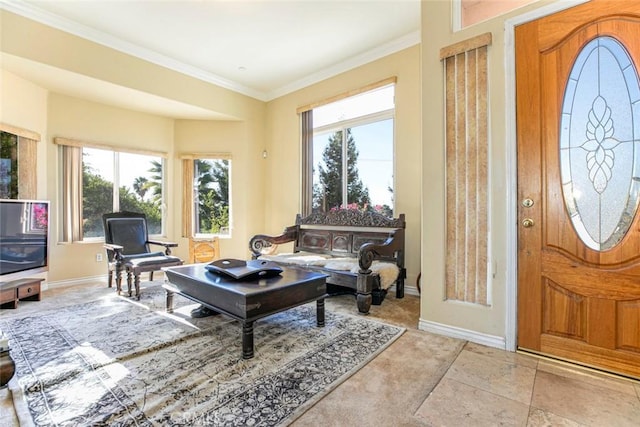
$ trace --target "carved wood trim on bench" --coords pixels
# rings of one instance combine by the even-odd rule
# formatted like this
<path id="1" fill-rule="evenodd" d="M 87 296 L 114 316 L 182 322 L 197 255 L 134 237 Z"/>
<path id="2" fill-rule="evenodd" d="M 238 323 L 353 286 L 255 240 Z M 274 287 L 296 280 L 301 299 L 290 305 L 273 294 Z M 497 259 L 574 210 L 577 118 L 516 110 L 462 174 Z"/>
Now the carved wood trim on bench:
<path id="1" fill-rule="evenodd" d="M 296 215 L 296 225 L 286 227 L 283 233 L 277 236 L 257 235 L 250 240 L 249 245 L 253 259 L 259 258 L 268 247 L 294 241 L 294 252 L 310 252 L 338 257 L 358 258 L 359 274 L 325 269 L 329 277 L 327 283 L 356 289 L 359 311 L 368 313 L 371 303 L 371 293 L 377 290 L 381 292 L 379 278 L 371 272 L 371 266 L 374 260 L 395 263 L 400 270 L 396 284 L 396 298 L 404 297 L 404 280 L 406 276 L 406 270 L 404 266 L 405 226 L 404 214 L 400 214 L 398 218 L 388 218 L 375 212 L 364 212 L 353 210 L 338 210 L 325 213 L 314 213 L 306 217 Z M 308 266 L 309 269 L 323 270 L 322 267 Z"/>

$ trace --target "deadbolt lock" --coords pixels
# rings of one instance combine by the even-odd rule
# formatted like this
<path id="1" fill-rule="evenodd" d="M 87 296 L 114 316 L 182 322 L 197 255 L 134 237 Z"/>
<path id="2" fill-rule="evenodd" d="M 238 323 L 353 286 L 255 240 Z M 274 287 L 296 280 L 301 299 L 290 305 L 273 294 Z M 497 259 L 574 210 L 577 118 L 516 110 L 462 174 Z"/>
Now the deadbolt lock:
<path id="1" fill-rule="evenodd" d="M 527 198 L 523 200 L 522 203 L 523 206 L 529 208 L 533 206 L 534 205 L 534 201 L 531 199 L 529 198 Z"/>
<path id="2" fill-rule="evenodd" d="M 534 223 L 534 221 L 530 218 L 524 218 L 522 222 L 523 227 L 528 228 L 533 227 Z"/>

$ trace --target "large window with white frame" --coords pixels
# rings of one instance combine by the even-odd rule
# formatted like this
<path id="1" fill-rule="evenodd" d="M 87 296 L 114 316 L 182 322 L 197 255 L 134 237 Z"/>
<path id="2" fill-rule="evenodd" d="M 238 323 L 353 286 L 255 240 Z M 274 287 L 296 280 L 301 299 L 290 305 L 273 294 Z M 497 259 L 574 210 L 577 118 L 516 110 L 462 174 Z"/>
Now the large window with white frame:
<path id="1" fill-rule="evenodd" d="M 193 221 L 195 237 L 215 235 L 230 235 L 230 205 L 229 196 L 231 159 L 194 159 L 194 198 Z"/>
<path id="2" fill-rule="evenodd" d="M 127 211 L 145 213 L 147 220 L 149 235 L 164 235 L 164 214 L 165 158 L 162 154 L 132 152 L 100 147 L 65 145 L 59 142 L 62 147 L 63 181 L 63 214 L 62 241 L 88 241 L 105 238 L 102 222 L 102 214 L 110 212 Z"/>
<path id="3" fill-rule="evenodd" d="M 303 200 L 307 203 L 306 212 L 326 212 L 338 209 L 353 209 L 365 211 L 376 211 L 389 217 L 393 217 L 394 201 L 394 101 L 395 84 L 390 84 L 317 107 L 306 114 L 312 114 L 313 129 L 312 138 L 308 138 L 305 160 L 308 164 L 302 169 L 307 171 L 310 184 L 304 190 L 311 194 L 304 195 Z"/>
<path id="4" fill-rule="evenodd" d="M 232 164 L 231 155 L 227 153 L 215 153 L 207 154 L 199 153 L 197 154 L 185 154 L 181 156 L 183 160 L 183 237 L 192 238 L 209 238 L 213 236 L 230 237 L 232 228 L 231 223 L 232 214 L 231 209 L 231 168 Z"/>

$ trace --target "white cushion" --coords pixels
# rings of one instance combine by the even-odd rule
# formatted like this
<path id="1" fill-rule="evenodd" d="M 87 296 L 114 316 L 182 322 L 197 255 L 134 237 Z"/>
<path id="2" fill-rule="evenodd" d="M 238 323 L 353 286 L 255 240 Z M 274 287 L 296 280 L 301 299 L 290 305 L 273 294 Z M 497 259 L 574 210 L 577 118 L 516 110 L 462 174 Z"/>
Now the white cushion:
<path id="1" fill-rule="evenodd" d="M 259 259 L 285 264 L 308 266 L 315 266 L 338 271 L 347 271 L 354 274 L 358 274 L 359 270 L 358 259 L 350 257 L 331 257 L 330 255 L 305 252 L 298 252 L 294 253 L 286 253 L 267 255 L 261 255 Z M 375 274 L 380 275 L 381 288 L 386 290 L 397 281 L 399 273 L 399 268 L 395 263 L 374 261 L 370 269 Z"/>

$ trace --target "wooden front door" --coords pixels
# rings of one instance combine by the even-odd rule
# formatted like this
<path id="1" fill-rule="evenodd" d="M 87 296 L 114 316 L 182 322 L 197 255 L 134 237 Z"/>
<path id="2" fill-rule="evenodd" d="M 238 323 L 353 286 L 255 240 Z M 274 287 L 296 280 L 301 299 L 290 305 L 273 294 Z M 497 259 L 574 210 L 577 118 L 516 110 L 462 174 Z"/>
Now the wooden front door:
<path id="1" fill-rule="evenodd" d="M 578 6 L 515 28 L 516 58 L 518 197 L 518 348 L 640 378 L 640 136 L 640 1 L 594 0 Z"/>

